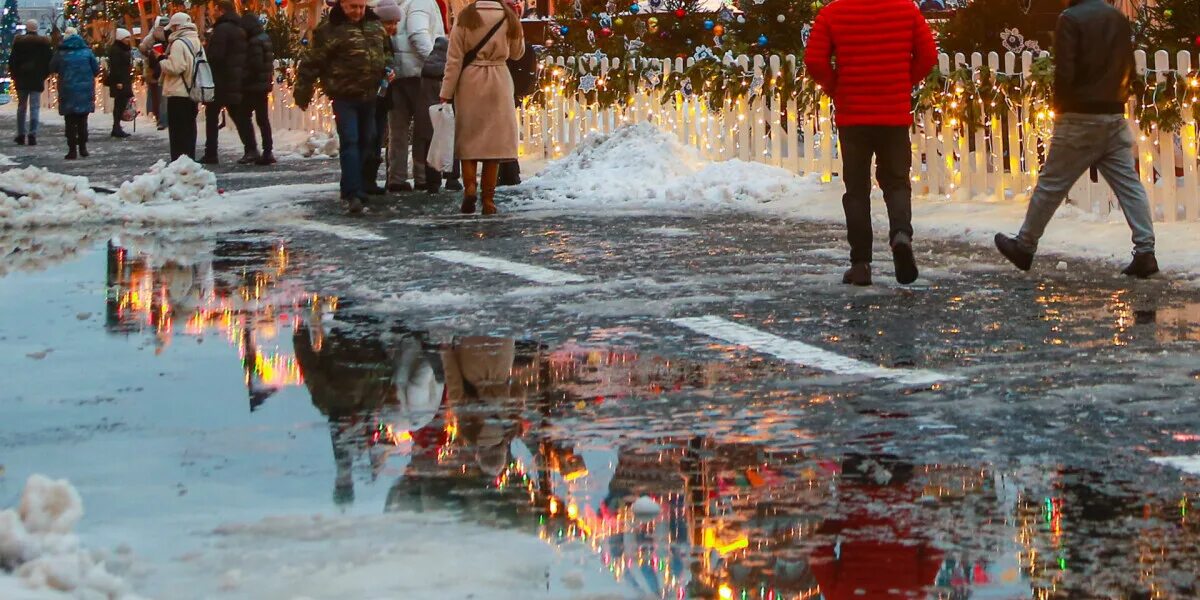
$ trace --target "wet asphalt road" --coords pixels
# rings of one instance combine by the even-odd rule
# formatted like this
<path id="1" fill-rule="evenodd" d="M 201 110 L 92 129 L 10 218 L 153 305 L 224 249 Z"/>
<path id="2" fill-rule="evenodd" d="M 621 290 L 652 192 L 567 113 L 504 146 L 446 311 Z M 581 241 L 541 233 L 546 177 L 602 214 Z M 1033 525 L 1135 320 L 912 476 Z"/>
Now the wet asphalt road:
<path id="1" fill-rule="evenodd" d="M 692 574 L 688 583 L 655 587 L 626 572 L 631 597 L 698 597 L 794 598 L 819 586 L 828 597 L 1051 598 L 1193 598 L 1199 596 L 1200 531 L 1190 513 L 1200 481 L 1150 458 L 1200 454 L 1200 292 L 1165 279 L 1126 280 L 1108 266 L 1071 259 L 1068 271 L 1053 270 L 1054 257 L 1030 274 L 1017 273 L 989 248 L 917 239 L 922 278 L 910 287 L 894 284 L 888 258 L 878 247 L 873 288 L 840 285 L 846 249 L 839 227 L 734 214 L 602 216 L 518 212 L 488 219 L 456 216 L 453 197 L 408 194 L 374 202 L 363 218 L 346 217 L 332 201 L 313 199 L 316 220 L 359 230 L 352 237 L 265 228 L 199 234 L 209 258 L 173 259 L 170 243 L 147 253 L 100 247 L 107 256 L 108 329 L 150 344 L 160 326 L 140 318 L 158 309 L 123 303 L 138 276 L 169 289 L 181 266 L 203 265 L 218 299 L 263 290 L 270 299 L 237 311 L 249 322 L 288 322 L 272 337 L 303 377 L 273 382 L 255 362 L 255 345 L 219 326 L 176 335 L 229 339 L 231 359 L 245 364 L 251 415 L 277 409 L 276 385 L 306 388 L 319 421 L 329 420 L 334 455 L 308 467 L 332 485 L 335 503 L 363 502 L 363 488 L 387 488 L 386 510 L 406 510 L 430 502 L 459 508 L 469 518 L 554 536 L 597 526 L 560 508 L 575 501 L 619 508 L 643 493 L 665 499 L 667 538 L 643 529 L 639 548 L 673 556 Z M 419 449 L 393 483 L 376 482 L 377 469 L 352 458 L 382 443 L 373 427 L 396 401 L 394 364 L 414 342 L 439 383 L 475 369 L 459 398 L 451 394 L 413 436 Z M 871 365 L 936 372 L 942 381 L 920 384 L 830 372 L 824 358 L 800 365 L 680 326 L 676 319 L 715 317 Z M 611 480 L 591 489 L 577 466 L 588 453 L 604 455 L 614 470 Z M 448 251 L 509 261 L 508 273 L 442 260 L 428 253 Z M 19 450 L 42 444 L 37 433 L 0 424 L 0 447 Z M 608 558 L 631 550 L 617 535 L 592 541 L 617 580 Z M 286 181 L 327 176 L 333 163 L 315 162 Z M 497 482 L 518 473 L 531 493 L 507 491 Z M 33 404 L 42 392 L 17 386 L 15 404 Z M 146 429 L 117 404 L 108 418 Z M 501 384 L 481 374 L 498 369 L 513 374 Z M 178 323 L 195 310 L 173 299 Z M 577 276 L 570 284 L 530 281 L 551 276 Z M 149 366 L 181 359 L 146 355 Z M 20 312 L 20 301 L 8 299 L 3 308 Z M 329 487 L 311 493 L 328 503 Z M 245 409 L 246 397 L 224 399 Z M 479 347 L 470 336 L 493 338 Z"/>

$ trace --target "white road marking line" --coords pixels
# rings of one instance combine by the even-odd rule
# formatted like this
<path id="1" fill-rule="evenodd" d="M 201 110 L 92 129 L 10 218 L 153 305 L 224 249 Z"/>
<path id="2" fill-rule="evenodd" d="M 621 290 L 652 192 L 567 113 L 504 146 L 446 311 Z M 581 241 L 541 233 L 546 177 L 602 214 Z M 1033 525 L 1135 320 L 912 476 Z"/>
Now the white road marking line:
<path id="1" fill-rule="evenodd" d="M 575 283 L 589 281 L 588 277 L 526 264 L 460 251 L 437 251 L 424 253 L 427 255 L 445 261 L 503 273 L 538 283 L 549 284 L 558 284 Z"/>
<path id="2" fill-rule="evenodd" d="M 959 378 L 928 370 L 906 370 L 887 368 L 853 359 L 804 343 L 790 340 L 715 316 L 709 316 L 673 319 L 673 323 L 709 337 L 742 346 L 792 362 L 842 375 L 854 375 L 893 380 L 904 384 L 925 385 Z"/>
<path id="3" fill-rule="evenodd" d="M 1192 475 L 1200 476 L 1200 455 L 1192 455 L 1190 456 L 1179 456 L 1157 457 L 1149 459 L 1155 463 L 1173 467 Z"/>

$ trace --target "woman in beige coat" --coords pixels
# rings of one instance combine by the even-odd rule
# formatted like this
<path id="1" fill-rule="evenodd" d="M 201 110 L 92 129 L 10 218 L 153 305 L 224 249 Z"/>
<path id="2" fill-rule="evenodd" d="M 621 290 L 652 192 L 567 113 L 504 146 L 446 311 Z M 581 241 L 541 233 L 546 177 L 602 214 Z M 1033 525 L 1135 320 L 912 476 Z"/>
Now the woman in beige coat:
<path id="1" fill-rule="evenodd" d="M 461 163 L 465 188 L 462 209 L 463 214 L 474 214 L 477 195 L 478 162 L 482 162 L 482 193 L 483 215 L 496 214 L 494 200 L 499 164 L 504 161 L 517 159 L 518 129 L 513 83 L 505 60 L 520 58 L 524 52 L 524 40 L 519 16 L 498 0 L 478 0 L 460 12 L 451 33 L 446 66 L 440 96 L 443 102 L 455 101 L 455 152 Z M 463 66 L 464 55 L 477 46 L 496 25 L 500 27 L 481 48 L 473 61 Z"/>

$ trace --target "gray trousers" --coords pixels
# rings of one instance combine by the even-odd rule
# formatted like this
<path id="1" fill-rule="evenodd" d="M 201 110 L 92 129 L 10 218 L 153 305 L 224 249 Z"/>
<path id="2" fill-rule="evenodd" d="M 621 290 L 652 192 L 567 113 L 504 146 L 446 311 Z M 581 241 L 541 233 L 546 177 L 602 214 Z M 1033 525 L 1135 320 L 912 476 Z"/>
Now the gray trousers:
<path id="1" fill-rule="evenodd" d="M 387 184 L 397 184 L 407 181 L 409 174 L 409 159 L 414 123 L 421 111 L 428 111 L 427 105 L 422 101 L 421 90 L 421 80 L 418 76 L 395 79 L 389 86 L 389 92 L 392 96 L 392 105 L 388 118 Z M 421 187 L 425 183 L 424 153 L 414 156 L 413 173 L 416 186 Z"/>
<path id="2" fill-rule="evenodd" d="M 1040 175 L 1017 240 L 1020 247 L 1027 252 L 1035 252 L 1048 223 L 1077 180 L 1092 166 L 1096 166 L 1115 194 L 1131 230 L 1135 254 L 1154 252 L 1155 239 L 1150 203 L 1134 166 L 1134 137 L 1125 118 L 1121 115 L 1068 114 L 1058 115 L 1050 145 L 1049 154 Z"/>

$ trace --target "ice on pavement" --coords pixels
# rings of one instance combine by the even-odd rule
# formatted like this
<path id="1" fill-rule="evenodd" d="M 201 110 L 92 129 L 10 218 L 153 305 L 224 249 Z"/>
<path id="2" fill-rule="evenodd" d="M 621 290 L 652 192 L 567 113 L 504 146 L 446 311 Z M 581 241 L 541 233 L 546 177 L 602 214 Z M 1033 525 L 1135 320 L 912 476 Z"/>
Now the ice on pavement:
<path id="1" fill-rule="evenodd" d="M 130 593 L 128 584 L 120 577 L 110 572 L 108 563 L 128 562 L 116 555 L 107 557 L 102 553 L 86 550 L 73 532 L 83 515 L 83 503 L 76 489 L 67 480 L 54 480 L 36 473 L 28 479 L 17 508 L 0 511 L 0 597 L 11 599 L 44 600 L 74 598 L 101 598 L 109 600 L 132 600 L 137 597 Z"/>

